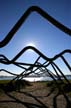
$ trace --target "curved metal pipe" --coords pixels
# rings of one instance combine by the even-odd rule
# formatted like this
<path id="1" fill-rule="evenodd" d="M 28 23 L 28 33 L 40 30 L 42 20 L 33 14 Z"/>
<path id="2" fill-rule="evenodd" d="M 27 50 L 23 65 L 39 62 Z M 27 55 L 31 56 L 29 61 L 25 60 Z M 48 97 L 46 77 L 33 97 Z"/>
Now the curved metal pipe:
<path id="1" fill-rule="evenodd" d="M 62 24 L 52 17 L 42 9 L 40 7 L 36 6 L 31 6 L 31 7 L 26 10 L 28 11 L 25 11 L 25 12 L 22 16 L 14 26 L 11 30 L 0 43 L 0 48 L 1 48 L 8 44 L 13 37 L 14 35 L 25 21 L 30 14 L 35 11 L 43 17 L 52 24 L 58 28 L 62 31 L 68 34 L 69 35 L 71 35 L 71 29 L 68 28 Z"/>

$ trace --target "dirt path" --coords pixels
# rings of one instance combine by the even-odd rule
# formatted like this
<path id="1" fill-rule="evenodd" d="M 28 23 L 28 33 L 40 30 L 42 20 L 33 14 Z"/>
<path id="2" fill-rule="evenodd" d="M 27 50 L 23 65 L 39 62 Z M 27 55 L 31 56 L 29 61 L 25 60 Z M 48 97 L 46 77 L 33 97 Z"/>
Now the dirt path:
<path id="1" fill-rule="evenodd" d="M 20 91 L 16 91 L 5 93 L 0 94 L 0 108 L 71 108 L 71 98 L 66 94 L 59 94 L 59 91 L 57 90 L 53 90 L 55 89 L 50 90 L 49 87 L 45 86 L 45 84 L 38 83 L 34 83 L 34 84 L 25 88 Z"/>

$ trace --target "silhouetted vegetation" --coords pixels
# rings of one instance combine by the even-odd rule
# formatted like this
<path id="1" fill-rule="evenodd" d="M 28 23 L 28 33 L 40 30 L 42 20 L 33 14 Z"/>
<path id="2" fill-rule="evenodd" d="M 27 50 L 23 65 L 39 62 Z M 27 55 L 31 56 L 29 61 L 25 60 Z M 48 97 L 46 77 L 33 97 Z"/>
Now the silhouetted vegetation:
<path id="1" fill-rule="evenodd" d="M 7 92 L 16 91 L 16 90 L 20 91 L 20 89 L 27 87 L 25 86 L 30 86 L 31 85 L 29 81 L 23 80 L 10 81 L 8 80 L 1 80 L 0 83 L 0 91 L 2 91 L 2 90 Z"/>
<path id="2" fill-rule="evenodd" d="M 54 89 L 59 89 L 61 94 L 62 93 L 64 93 L 62 92 L 71 94 L 71 83 L 66 83 L 65 79 L 63 84 L 62 82 L 58 80 L 57 82 L 58 86 L 56 85 L 55 81 L 49 81 L 47 84 L 48 88 L 49 86 L 51 90 Z M 71 82 L 71 81 L 70 80 L 70 82 Z"/>

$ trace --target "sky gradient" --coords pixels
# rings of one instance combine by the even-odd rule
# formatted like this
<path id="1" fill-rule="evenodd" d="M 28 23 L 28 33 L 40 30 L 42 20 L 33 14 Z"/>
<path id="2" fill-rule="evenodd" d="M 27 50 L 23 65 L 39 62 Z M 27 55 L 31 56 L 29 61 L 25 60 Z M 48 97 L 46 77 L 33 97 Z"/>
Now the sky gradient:
<path id="1" fill-rule="evenodd" d="M 71 37 L 66 34 L 51 24 L 38 14 L 39 13 L 34 12 L 30 14 L 30 15 L 26 20 L 24 24 L 23 24 L 15 35 L 12 39 L 5 47 L 1 48 L 0 49 L 0 54 L 4 54 L 5 56 L 11 60 L 12 58 L 26 46 L 30 43 L 33 43 L 37 49 L 38 49 L 44 54 L 48 57 L 51 58 L 55 56 L 57 54 L 66 49 L 71 49 Z M 53 0 L 55 1 L 49 0 L 14 0 L 0 0 L 0 41 L 3 40 L 8 33 L 24 13 L 29 7 L 34 5 L 37 6 L 38 6 L 44 10 L 50 15 L 69 28 L 71 28 L 71 0 Z M 36 54 L 35 56 L 33 52 L 28 51 L 28 53 L 25 53 L 24 56 L 19 59 L 19 61 L 30 62 L 32 62 L 35 58 Z M 15 68 L 13 65 L 7 66 L 0 64 L 0 69 L 3 68 L 16 72 L 17 71 L 19 72 L 20 70 Z M 66 55 L 67 58 L 70 64 L 71 64 L 71 57 L 70 55 Z M 60 65 L 64 66 L 62 65 L 58 60 L 59 64 Z M 65 73 L 68 73 L 66 70 Z M 29 59 L 29 55 L 30 53 L 30 57 Z"/>

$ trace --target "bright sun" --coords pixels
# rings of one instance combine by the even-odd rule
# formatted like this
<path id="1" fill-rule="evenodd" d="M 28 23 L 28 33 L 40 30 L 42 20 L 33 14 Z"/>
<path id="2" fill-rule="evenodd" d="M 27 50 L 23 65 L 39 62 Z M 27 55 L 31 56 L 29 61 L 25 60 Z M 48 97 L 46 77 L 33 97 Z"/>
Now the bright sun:
<path id="1" fill-rule="evenodd" d="M 29 42 L 31 43 L 27 43 L 26 46 L 29 46 L 36 47 L 35 43 L 33 42 Z M 33 52 L 33 50 L 29 49 L 29 52 Z"/>
<path id="2" fill-rule="evenodd" d="M 35 43 L 31 42 L 29 43 L 27 43 L 26 46 L 31 46 L 36 47 Z"/>

